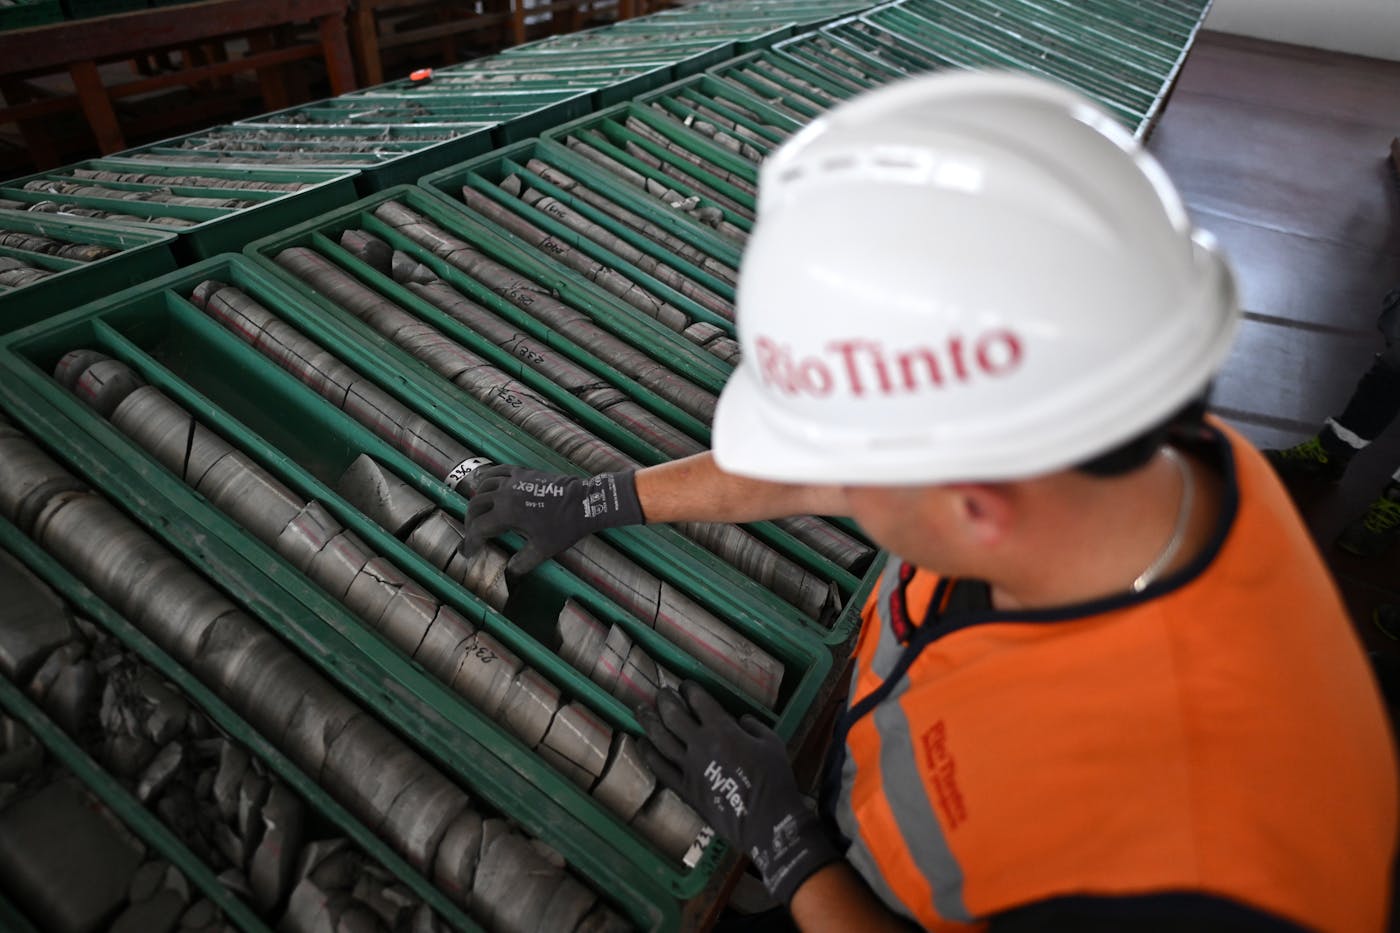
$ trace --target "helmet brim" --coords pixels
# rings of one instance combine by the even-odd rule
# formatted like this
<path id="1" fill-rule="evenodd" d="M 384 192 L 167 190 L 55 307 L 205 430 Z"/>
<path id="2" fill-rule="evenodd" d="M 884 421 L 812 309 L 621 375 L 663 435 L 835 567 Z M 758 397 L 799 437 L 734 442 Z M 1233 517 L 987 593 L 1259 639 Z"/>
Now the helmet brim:
<path id="1" fill-rule="evenodd" d="M 725 385 L 718 400 L 712 426 L 712 452 L 717 465 L 724 471 L 748 477 L 778 481 L 810 481 L 819 474 L 820 465 L 802 449 L 784 441 L 764 414 L 766 396 L 757 383 L 758 376 L 752 363 L 742 359 Z"/>

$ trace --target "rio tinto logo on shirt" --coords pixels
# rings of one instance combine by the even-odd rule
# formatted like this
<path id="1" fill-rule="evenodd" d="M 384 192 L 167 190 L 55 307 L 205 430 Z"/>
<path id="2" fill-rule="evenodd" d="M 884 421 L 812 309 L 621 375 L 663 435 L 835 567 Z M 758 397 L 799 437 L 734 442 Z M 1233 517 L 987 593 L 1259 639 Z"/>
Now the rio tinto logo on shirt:
<path id="1" fill-rule="evenodd" d="M 755 341 L 757 361 L 764 382 L 785 394 L 824 397 L 834 393 L 860 397 L 867 395 L 887 396 L 941 389 L 952 385 L 969 384 L 979 379 L 1004 377 L 1020 367 L 1024 354 L 1024 341 L 1010 329 L 995 329 L 970 338 L 954 334 L 942 343 L 891 349 L 879 341 L 855 338 L 829 341 L 817 355 L 797 355 L 790 346 L 760 335 Z"/>

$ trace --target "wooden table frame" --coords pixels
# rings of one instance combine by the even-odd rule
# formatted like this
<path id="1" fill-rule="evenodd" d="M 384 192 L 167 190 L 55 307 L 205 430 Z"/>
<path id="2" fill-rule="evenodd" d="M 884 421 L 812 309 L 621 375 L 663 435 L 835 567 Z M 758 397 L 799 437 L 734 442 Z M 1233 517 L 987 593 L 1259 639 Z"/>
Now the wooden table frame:
<path id="1" fill-rule="evenodd" d="M 450 42 L 457 35 L 505 26 L 513 22 L 512 8 L 518 0 L 499 0 L 500 9 L 448 19 L 440 22 L 396 33 L 380 35 L 377 16 L 381 14 L 419 10 L 427 12 L 437 5 L 427 0 L 355 0 L 350 18 L 351 40 L 361 81 L 364 86 L 373 86 L 384 82 L 381 50 L 438 39 Z M 455 56 L 445 56 L 450 62 Z"/>
<path id="2" fill-rule="evenodd" d="M 436 39 L 446 39 L 459 34 L 505 26 L 510 45 L 519 45 L 528 40 L 526 17 L 538 14 L 567 14 L 550 32 L 575 31 L 582 27 L 584 16 L 596 8 L 616 9 L 616 19 L 627 19 L 639 14 L 649 4 L 644 0 L 552 0 L 527 8 L 522 0 L 500 0 L 500 8 L 388 35 L 380 35 L 375 15 L 412 9 L 430 9 L 431 0 L 354 0 L 350 21 L 352 42 L 362 84 L 367 87 L 383 83 L 384 75 L 381 50 Z M 454 56 L 444 55 L 450 61 Z"/>
<path id="3" fill-rule="evenodd" d="M 291 104 L 281 73 L 282 65 L 302 59 L 323 57 L 334 95 L 352 91 L 356 85 L 345 23 L 348 0 L 207 0 L 197 3 L 142 10 L 0 33 L 0 89 L 8 104 L 0 112 L 0 122 L 17 122 L 33 157 L 40 167 L 50 167 L 60 161 L 42 118 L 77 107 L 83 112 L 103 155 L 127 149 L 113 105 L 114 99 L 180 85 L 191 85 L 245 71 L 257 71 L 267 109 L 278 110 Z M 211 61 L 172 72 L 105 87 L 97 64 L 237 36 L 249 36 L 251 54 L 238 60 Z M 78 93 L 73 97 L 35 99 L 23 83 L 25 78 L 67 71 Z M 315 23 L 319 41 L 278 48 L 269 31 L 293 23 Z"/>

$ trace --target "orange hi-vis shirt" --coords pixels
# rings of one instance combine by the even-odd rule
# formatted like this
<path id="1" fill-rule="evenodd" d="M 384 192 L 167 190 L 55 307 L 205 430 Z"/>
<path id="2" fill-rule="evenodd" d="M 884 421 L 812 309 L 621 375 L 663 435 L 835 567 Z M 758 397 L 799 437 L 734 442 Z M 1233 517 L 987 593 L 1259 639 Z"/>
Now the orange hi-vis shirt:
<path id="1" fill-rule="evenodd" d="M 868 605 L 831 785 L 836 822 L 851 843 L 847 858 L 888 906 L 931 929 L 965 929 L 1012 908 L 1071 895 L 1116 897 L 1187 892 L 1224 898 L 1303 926 L 1340 933 L 1374 933 L 1385 926 L 1397 826 L 1397 778 L 1392 737 L 1373 678 L 1343 605 L 1313 544 L 1262 455 L 1219 425 L 1203 454 L 1218 459 L 1228 489 L 1217 539 L 1191 566 L 1141 593 L 1055 611 L 941 610 L 951 582 L 892 560 Z"/>

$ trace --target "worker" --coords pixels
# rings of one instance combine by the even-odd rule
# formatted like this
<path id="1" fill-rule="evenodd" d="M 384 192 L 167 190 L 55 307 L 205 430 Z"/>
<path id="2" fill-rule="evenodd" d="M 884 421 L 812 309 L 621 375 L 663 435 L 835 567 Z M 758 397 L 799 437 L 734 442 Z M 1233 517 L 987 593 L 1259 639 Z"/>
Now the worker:
<path id="1" fill-rule="evenodd" d="M 1377 324 L 1384 340 L 1384 349 L 1374 357 L 1369 368 L 1362 375 L 1341 414 L 1328 418 L 1314 435 L 1289 448 L 1263 451 L 1280 476 L 1295 487 L 1319 484 L 1335 484 L 1341 480 L 1354 456 L 1373 442 L 1400 413 L 1400 288 L 1385 295 Z M 1398 468 L 1364 512 L 1346 524 L 1336 540 L 1337 546 L 1359 557 L 1372 558 L 1385 554 L 1400 537 L 1400 472 Z"/>
<path id="2" fill-rule="evenodd" d="M 642 719 L 651 767 L 753 862 L 769 891 L 804 930 L 973 929 L 1379 931 L 1385 927 L 1397 822 L 1394 747 L 1376 687 L 1336 589 L 1280 484 L 1258 451 L 1203 411 L 1202 398 L 1228 350 L 1239 316 L 1230 271 L 1207 234 L 1195 230 L 1162 168 L 1105 114 L 1069 90 L 1022 76 L 963 74 L 910 79 L 844 103 L 789 140 L 763 165 L 756 223 L 743 261 L 736 300 L 742 359 L 718 401 L 711 452 L 634 472 L 567 478 L 503 465 L 486 469 L 470 509 L 469 545 L 511 528 L 529 540 L 514 568 L 522 572 L 591 531 L 631 522 L 748 521 L 804 513 L 852 516 L 889 555 L 857 639 L 847 706 L 835 729 L 819 809 L 807 808 L 780 738 L 750 716 L 737 720 L 693 682 L 663 693 Z"/>

